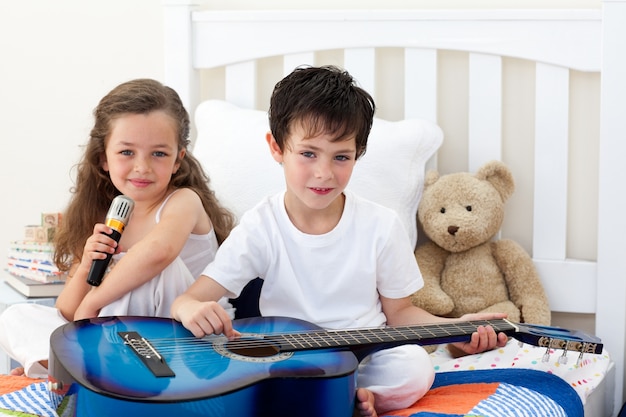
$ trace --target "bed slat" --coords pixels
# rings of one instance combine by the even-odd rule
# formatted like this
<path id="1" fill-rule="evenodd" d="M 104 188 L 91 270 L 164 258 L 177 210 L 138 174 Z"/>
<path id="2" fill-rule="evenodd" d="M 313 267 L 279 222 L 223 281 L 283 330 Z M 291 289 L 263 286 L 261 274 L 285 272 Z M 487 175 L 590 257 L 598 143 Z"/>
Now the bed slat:
<path id="1" fill-rule="evenodd" d="M 533 233 L 533 257 L 539 259 L 562 260 L 566 258 L 567 226 L 568 147 L 569 71 L 561 67 L 538 63 L 536 67 L 535 132 L 535 186 Z"/>
<path id="2" fill-rule="evenodd" d="M 349 68 L 352 76 L 357 80 L 359 85 L 373 96 L 376 101 L 375 62 L 375 48 L 349 48 L 344 51 L 344 67 Z"/>
<path id="3" fill-rule="evenodd" d="M 169 86 L 176 90 L 186 108 L 190 111 L 200 102 L 200 73 L 194 69 L 193 56 L 194 52 L 190 40 L 193 33 L 192 23 L 190 16 L 195 6 L 192 2 L 188 4 L 169 4 L 164 15 L 164 32 L 168 35 L 164 37 L 164 54 L 166 58 L 166 64 L 164 68 L 164 78 Z"/>
<path id="4" fill-rule="evenodd" d="M 404 49 L 405 71 L 404 118 L 423 118 L 435 122 L 437 121 L 437 51 L 434 49 L 418 48 L 408 48 Z"/>
<path id="5" fill-rule="evenodd" d="M 307 53 L 290 54 L 283 56 L 283 75 L 285 76 L 292 72 L 296 67 L 303 65 L 315 65 L 315 56 L 314 52 L 305 52 Z"/>
<path id="6" fill-rule="evenodd" d="M 228 65 L 225 70 L 225 100 L 245 108 L 254 109 L 256 105 L 256 84 L 257 86 L 256 76 L 257 72 L 256 67 L 256 61 L 249 61 L 238 64 Z"/>
<path id="7" fill-rule="evenodd" d="M 475 172 L 486 162 L 490 160 L 502 160 L 502 60 L 500 56 L 471 53 L 469 57 L 469 112 L 468 116 L 469 166 L 470 172 Z"/>

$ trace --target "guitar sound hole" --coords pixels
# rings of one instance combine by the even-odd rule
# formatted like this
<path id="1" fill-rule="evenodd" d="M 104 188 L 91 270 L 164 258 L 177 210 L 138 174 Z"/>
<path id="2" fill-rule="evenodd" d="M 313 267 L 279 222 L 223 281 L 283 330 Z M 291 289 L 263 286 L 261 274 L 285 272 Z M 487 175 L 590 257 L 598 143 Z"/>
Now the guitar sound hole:
<path id="1" fill-rule="evenodd" d="M 252 340 L 239 339 L 239 340 L 226 342 L 225 348 L 235 354 L 243 356 L 260 358 L 273 356 L 278 354 L 280 352 L 277 346 L 269 342 L 261 340 Z"/>

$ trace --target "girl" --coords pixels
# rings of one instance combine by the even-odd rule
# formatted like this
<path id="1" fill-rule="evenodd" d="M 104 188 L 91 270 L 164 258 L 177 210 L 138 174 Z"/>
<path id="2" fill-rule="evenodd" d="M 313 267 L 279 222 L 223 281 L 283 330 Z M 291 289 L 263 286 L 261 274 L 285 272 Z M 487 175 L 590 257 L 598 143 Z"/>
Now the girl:
<path id="1" fill-rule="evenodd" d="M 76 185 L 61 226 L 55 236 L 55 262 L 61 270 L 69 271 L 64 290 L 57 299 L 55 315 L 51 316 L 48 307 L 26 304 L 16 304 L 0 315 L 0 345 L 14 358 L 23 364 L 28 377 L 45 375 L 49 336 L 54 329 L 68 321 L 100 316 L 119 315 L 170 316 L 171 302 L 189 286 L 213 258 L 218 246 L 228 235 L 234 223 L 233 215 L 219 204 L 199 163 L 188 150 L 189 116 L 176 92 L 154 80 L 138 79 L 119 85 L 102 99 L 94 112 L 95 122 L 83 157 L 78 166 Z M 118 244 L 108 236 L 112 230 L 102 223 L 113 198 L 122 193 L 135 201 L 134 210 Z M 114 254 L 107 274 L 99 287 L 92 287 L 86 282 L 92 262 L 97 259 L 104 259 L 107 253 Z"/>

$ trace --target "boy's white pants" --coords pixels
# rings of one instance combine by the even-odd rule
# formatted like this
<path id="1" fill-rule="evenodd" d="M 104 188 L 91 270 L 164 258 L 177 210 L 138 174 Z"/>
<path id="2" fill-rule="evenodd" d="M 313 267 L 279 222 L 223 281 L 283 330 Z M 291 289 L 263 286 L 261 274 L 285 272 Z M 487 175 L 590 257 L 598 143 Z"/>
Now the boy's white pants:
<path id="1" fill-rule="evenodd" d="M 420 398 L 425 395 L 432 385 L 435 375 L 434 368 L 429 355 L 421 346 L 408 344 L 378 351 L 366 357 L 359 366 L 357 377 L 357 387 L 367 388 L 375 394 L 375 405 L 378 412 L 407 408 Z"/>

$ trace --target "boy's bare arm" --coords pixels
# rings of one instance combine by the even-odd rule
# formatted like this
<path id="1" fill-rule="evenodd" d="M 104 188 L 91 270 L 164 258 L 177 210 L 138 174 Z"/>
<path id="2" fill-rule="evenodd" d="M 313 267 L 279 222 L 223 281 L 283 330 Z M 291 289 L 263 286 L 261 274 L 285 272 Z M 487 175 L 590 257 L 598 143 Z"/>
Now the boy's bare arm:
<path id="1" fill-rule="evenodd" d="M 440 317 L 433 315 L 422 309 L 412 304 L 409 297 L 398 299 L 392 299 L 381 296 L 381 301 L 384 312 L 387 318 L 387 324 L 392 326 L 403 325 L 420 324 L 444 322 L 479 320 L 485 320 L 505 318 L 507 315 L 500 313 L 484 313 L 468 314 L 457 319 Z M 482 352 L 504 346 L 509 338 L 503 333 L 496 333 L 494 329 L 490 326 L 480 326 L 471 336 L 470 341 L 454 343 L 453 345 L 466 354 L 472 354 Z"/>

